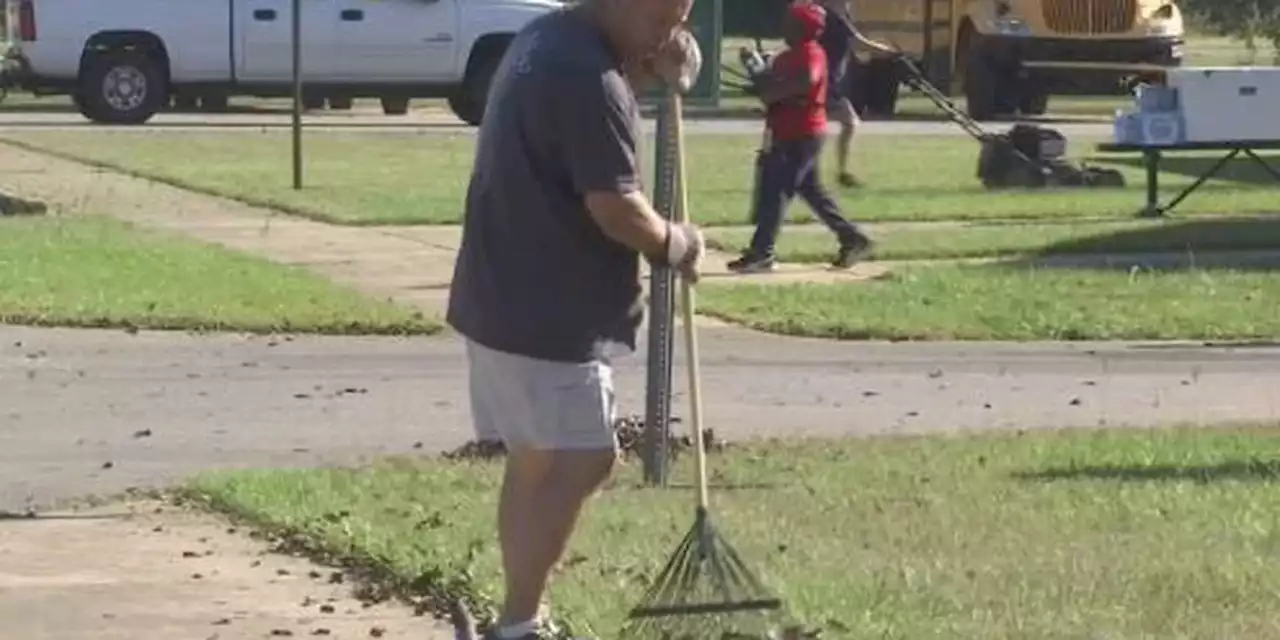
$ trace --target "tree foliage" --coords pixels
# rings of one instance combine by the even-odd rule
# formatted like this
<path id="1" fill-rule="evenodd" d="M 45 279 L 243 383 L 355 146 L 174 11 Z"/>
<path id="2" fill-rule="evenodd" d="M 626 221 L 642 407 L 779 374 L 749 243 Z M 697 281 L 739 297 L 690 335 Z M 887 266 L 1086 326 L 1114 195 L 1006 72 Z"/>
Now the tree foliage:
<path id="1" fill-rule="evenodd" d="M 1182 0 L 1181 4 L 1185 13 L 1193 16 L 1210 28 L 1224 35 L 1240 38 L 1253 50 L 1260 42 L 1267 42 L 1280 51 L 1280 0 Z"/>

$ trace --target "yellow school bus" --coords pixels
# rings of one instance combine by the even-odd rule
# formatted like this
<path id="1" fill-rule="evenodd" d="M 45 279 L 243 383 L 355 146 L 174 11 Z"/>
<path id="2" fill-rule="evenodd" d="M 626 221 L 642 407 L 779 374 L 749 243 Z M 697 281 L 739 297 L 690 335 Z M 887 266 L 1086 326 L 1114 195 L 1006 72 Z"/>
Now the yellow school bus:
<path id="1" fill-rule="evenodd" d="M 1043 115 L 1051 93 L 1090 91 L 1118 87 L 1140 67 L 1169 67 L 1181 65 L 1184 43 L 1183 17 L 1178 5 L 1168 0 L 848 0 L 855 24 L 866 37 L 898 46 L 916 62 L 931 82 L 948 93 L 965 95 L 969 114 L 979 119 L 1016 114 Z M 861 55 L 853 70 L 857 76 L 860 107 L 878 115 L 892 115 L 897 100 L 900 76 L 897 67 L 889 61 Z"/>

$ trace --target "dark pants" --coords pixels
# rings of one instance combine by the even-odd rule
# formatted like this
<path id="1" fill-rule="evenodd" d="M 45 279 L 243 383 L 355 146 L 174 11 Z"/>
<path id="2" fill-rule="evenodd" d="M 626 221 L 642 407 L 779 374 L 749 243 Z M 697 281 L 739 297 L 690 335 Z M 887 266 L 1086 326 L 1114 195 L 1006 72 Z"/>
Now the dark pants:
<path id="1" fill-rule="evenodd" d="M 770 149 L 761 157 L 758 169 L 758 186 L 754 213 L 756 228 L 750 247 L 751 254 L 758 257 L 771 256 L 788 206 L 797 194 L 806 202 L 820 220 L 844 243 L 857 233 L 856 227 L 842 216 L 836 203 L 821 183 L 819 162 L 824 140 L 820 137 L 774 142 Z"/>

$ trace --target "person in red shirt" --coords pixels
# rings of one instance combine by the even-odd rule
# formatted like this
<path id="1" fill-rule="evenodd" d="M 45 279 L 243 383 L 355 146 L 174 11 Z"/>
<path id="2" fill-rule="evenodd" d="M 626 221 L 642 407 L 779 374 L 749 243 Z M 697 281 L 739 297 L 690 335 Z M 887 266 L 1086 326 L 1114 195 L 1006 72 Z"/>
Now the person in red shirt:
<path id="1" fill-rule="evenodd" d="M 759 162 L 755 210 L 756 229 L 750 245 L 741 256 L 727 264 L 729 270 L 739 273 L 771 272 L 775 263 L 774 247 L 786 210 L 794 195 L 800 195 L 824 224 L 837 236 L 839 247 L 831 266 L 847 269 L 871 248 L 871 241 L 853 224 L 843 217 L 837 204 L 821 182 L 819 164 L 827 127 L 827 58 L 818 41 L 826 19 L 825 9 L 810 0 L 799 0 L 789 6 L 783 22 L 783 34 L 788 47 L 774 58 L 770 72 L 755 78 L 753 90 L 767 107 L 766 121 L 770 131 L 770 141 Z"/>

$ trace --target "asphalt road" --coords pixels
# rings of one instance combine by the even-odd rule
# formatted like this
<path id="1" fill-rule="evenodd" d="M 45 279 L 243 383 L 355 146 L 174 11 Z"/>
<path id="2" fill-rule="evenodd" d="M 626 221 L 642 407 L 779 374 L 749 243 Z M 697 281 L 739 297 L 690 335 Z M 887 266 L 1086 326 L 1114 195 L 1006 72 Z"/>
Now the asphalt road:
<path id="1" fill-rule="evenodd" d="M 160 486 L 207 468 L 354 462 L 369 455 L 442 451 L 470 438 L 462 347 L 456 339 L 278 338 L 42 329 L 0 326 L 0 509 L 15 510 L 88 494 L 114 493 L 131 486 Z M 700 334 L 708 426 L 727 438 L 794 435 L 834 436 L 995 429 L 1022 429 L 1275 420 L 1280 375 L 1280 348 L 1102 344 L 876 344 L 780 339 L 735 329 L 706 329 Z M 642 413 L 643 357 L 638 355 L 619 365 L 620 396 L 623 414 Z M 676 415 L 685 415 L 682 392 L 675 400 Z M 683 388 L 683 369 L 676 372 L 676 388 Z"/>
<path id="2" fill-rule="evenodd" d="M 38 129 L 159 131 L 184 130 L 256 131 L 291 127 L 291 114 L 265 111 L 216 114 L 164 113 L 158 115 L 145 125 L 135 127 L 94 125 L 75 112 L 0 111 L 0 131 Z M 405 116 L 388 116 L 369 110 L 354 110 L 350 112 L 326 112 L 304 116 L 304 126 L 311 129 L 369 131 L 412 131 L 420 133 L 473 134 L 477 129 L 465 125 L 446 113 L 430 110 L 415 111 Z M 868 135 L 966 135 L 962 129 L 947 121 L 901 121 L 864 123 L 863 131 Z M 758 134 L 761 126 L 760 120 L 688 119 L 685 130 L 695 134 Z M 1111 134 L 1111 124 L 1102 122 L 1061 121 L 1050 124 L 1068 136 L 1103 136 Z M 992 131 L 1008 128 L 1010 123 L 987 123 Z"/>

